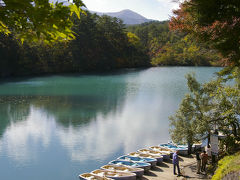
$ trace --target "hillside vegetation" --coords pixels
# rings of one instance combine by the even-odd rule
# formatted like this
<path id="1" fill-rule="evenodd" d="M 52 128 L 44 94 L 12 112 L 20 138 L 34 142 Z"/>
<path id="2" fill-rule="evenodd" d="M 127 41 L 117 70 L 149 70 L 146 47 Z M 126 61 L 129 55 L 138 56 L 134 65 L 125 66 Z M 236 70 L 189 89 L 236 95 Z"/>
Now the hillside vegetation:
<path id="1" fill-rule="evenodd" d="M 193 37 L 185 33 L 180 33 L 169 30 L 169 21 L 159 22 L 154 21 L 152 22 L 146 23 L 139 25 L 129 26 L 128 31 L 136 34 L 140 38 L 141 42 L 146 49 L 151 60 L 151 64 L 157 66 L 155 65 L 186 66 L 217 66 L 222 65 L 218 62 L 221 58 L 220 54 L 216 50 L 212 50 L 207 44 L 200 43 L 196 41 Z"/>
<path id="2" fill-rule="evenodd" d="M 132 68 L 167 65 L 176 66 L 207 66 L 218 65 L 221 63 L 217 63 L 221 57 L 216 51 L 212 50 L 205 44 L 201 44 L 192 39 L 190 35 L 169 31 L 168 21 L 160 22 L 153 22 L 145 23 L 140 25 L 126 26 L 123 21 L 117 18 L 104 15 L 100 16 L 87 12 L 87 14 L 81 14 L 81 19 L 74 17 L 72 30 L 76 38 L 72 41 L 56 42 L 49 45 L 41 41 L 35 42 L 27 42 L 21 43 L 16 38 L 16 32 L 9 36 L 5 34 L 0 34 L 0 54 L 1 58 L 0 67 L 0 77 L 30 75 L 39 75 L 53 73 L 68 73 L 98 71 L 109 71 L 121 68 Z"/>
<path id="3" fill-rule="evenodd" d="M 75 33 L 75 39 L 67 42 L 57 42 L 51 46 L 47 45 L 40 41 L 36 43 L 29 43 L 25 42 L 22 44 L 17 41 L 14 36 L 8 36 L 0 33 L 0 55 L 1 59 L 0 66 L 0 76 L 11 76 L 28 75 L 52 73 L 73 72 L 98 71 L 107 71 L 120 68 L 143 67 L 150 66 L 149 58 L 136 35 L 126 33 L 125 26 L 120 19 L 107 16 L 96 16 L 98 15 L 88 13 L 87 15 L 82 14 L 80 19 L 75 18 L 74 25 L 72 29 Z"/>
<path id="4" fill-rule="evenodd" d="M 222 179 L 227 175 L 233 174 L 235 173 L 239 173 L 240 171 L 240 152 L 237 153 L 233 155 L 227 156 L 226 156 L 221 160 L 218 163 L 218 168 L 215 173 L 215 174 L 212 178 L 212 180 L 218 180 Z"/>

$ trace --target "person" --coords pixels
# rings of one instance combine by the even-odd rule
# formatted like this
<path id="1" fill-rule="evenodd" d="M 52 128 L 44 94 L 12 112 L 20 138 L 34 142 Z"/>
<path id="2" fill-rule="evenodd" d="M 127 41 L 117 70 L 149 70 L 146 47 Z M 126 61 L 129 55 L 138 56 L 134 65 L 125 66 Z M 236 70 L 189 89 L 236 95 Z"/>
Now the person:
<path id="1" fill-rule="evenodd" d="M 206 149 L 207 155 L 208 155 L 208 159 L 210 159 L 211 155 L 211 148 L 209 144 Z"/>
<path id="2" fill-rule="evenodd" d="M 201 153 L 202 161 L 202 165 L 201 169 L 202 173 L 204 171 L 206 171 L 206 166 L 208 159 L 208 154 L 207 156 L 206 151 L 203 151 L 202 155 Z"/>
<path id="3" fill-rule="evenodd" d="M 181 175 L 179 166 L 179 162 L 178 151 L 176 151 L 173 155 L 173 159 L 172 157 L 173 161 L 172 159 L 173 163 L 173 172 L 175 176 L 176 174 L 176 166 L 177 168 L 179 177 Z"/>
<path id="4" fill-rule="evenodd" d="M 200 174 L 201 162 L 200 152 L 198 149 L 196 153 L 197 167 L 197 174 Z"/>

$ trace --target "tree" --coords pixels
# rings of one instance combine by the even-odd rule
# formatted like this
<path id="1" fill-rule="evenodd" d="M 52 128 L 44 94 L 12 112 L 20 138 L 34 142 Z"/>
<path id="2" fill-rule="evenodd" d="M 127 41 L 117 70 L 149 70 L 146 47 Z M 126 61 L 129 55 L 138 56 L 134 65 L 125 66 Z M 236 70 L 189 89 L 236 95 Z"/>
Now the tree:
<path id="1" fill-rule="evenodd" d="M 188 144 L 188 153 L 190 154 L 193 143 L 198 140 L 196 136 L 197 135 L 195 132 L 195 123 L 193 117 L 194 113 L 194 109 L 191 102 L 192 102 L 192 99 L 190 95 L 188 93 L 182 101 L 180 105 L 178 110 L 174 116 L 170 116 L 169 118 L 170 122 L 170 128 L 171 126 L 170 132 L 172 140 L 175 142 L 183 144 Z"/>
<path id="2" fill-rule="evenodd" d="M 224 57 L 224 63 L 230 65 L 239 66 L 240 62 L 240 7 L 239 9 L 240 3 L 238 0 L 225 1 L 213 0 L 186 0 L 180 4 L 180 9 L 174 11 L 175 16 L 171 17 L 170 27 L 174 30 L 178 30 L 189 33 L 193 34 L 196 38 L 202 41 L 211 44 L 215 48 L 221 52 Z"/>
<path id="3" fill-rule="evenodd" d="M 71 29 L 73 25 L 71 18 L 72 14 L 76 14 L 79 19 L 80 17 L 80 13 L 84 11 L 81 9 L 84 5 L 81 0 L 74 0 L 72 1 L 68 0 L 67 4 L 60 2 L 50 3 L 49 0 L 23 0 L 19 1 L 13 0 L 0 0 L 0 33 L 3 33 L 7 35 L 13 33 L 21 42 L 25 41 L 38 41 L 40 40 L 46 43 L 50 43 L 58 41 L 62 41 L 71 40 L 75 37 L 73 32 Z"/>
<path id="4" fill-rule="evenodd" d="M 186 95 L 179 107 L 179 108 L 175 115 L 170 117 L 171 128 L 170 130 L 172 137 L 175 142 L 184 142 L 190 144 L 201 140 L 206 137 L 210 138 L 210 134 L 214 134 L 216 130 L 225 134 L 227 139 L 223 142 L 224 146 L 228 152 L 235 148 L 237 146 L 239 146 L 240 136 L 240 115 L 239 111 L 240 105 L 240 92 L 238 83 L 231 85 L 226 84 L 223 78 L 220 77 L 217 79 L 204 84 L 199 83 L 194 76 L 188 74 L 187 76 L 188 86 L 190 93 Z"/>
<path id="5" fill-rule="evenodd" d="M 149 55 L 151 59 L 151 64 L 155 66 L 169 65 L 192 66 L 208 66 L 215 65 L 219 66 L 220 65 L 219 61 L 220 57 L 219 53 L 216 52 L 216 50 L 212 50 L 206 43 L 200 43 L 195 40 L 192 36 L 185 33 L 180 33 L 169 30 L 169 26 L 168 21 L 158 22 L 150 22 L 138 25 L 135 25 L 127 27 L 127 30 L 135 34 L 139 37 L 141 42 Z"/>

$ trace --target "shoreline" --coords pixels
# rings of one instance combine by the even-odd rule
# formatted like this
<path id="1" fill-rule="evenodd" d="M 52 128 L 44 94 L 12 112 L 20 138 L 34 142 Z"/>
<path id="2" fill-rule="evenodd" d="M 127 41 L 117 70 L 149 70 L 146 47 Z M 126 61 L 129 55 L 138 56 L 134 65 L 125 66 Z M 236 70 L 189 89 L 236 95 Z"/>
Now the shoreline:
<path id="1" fill-rule="evenodd" d="M 173 175 L 173 165 L 171 160 L 167 161 L 164 161 L 161 165 L 157 165 L 156 167 L 152 169 L 148 172 L 144 174 L 142 178 L 138 180 L 161 180 L 159 179 L 166 180 L 172 180 L 191 179 L 209 179 L 206 174 L 196 174 L 196 160 L 194 156 L 187 157 L 181 156 L 179 156 L 180 160 L 179 162 L 182 175 L 180 176 Z"/>

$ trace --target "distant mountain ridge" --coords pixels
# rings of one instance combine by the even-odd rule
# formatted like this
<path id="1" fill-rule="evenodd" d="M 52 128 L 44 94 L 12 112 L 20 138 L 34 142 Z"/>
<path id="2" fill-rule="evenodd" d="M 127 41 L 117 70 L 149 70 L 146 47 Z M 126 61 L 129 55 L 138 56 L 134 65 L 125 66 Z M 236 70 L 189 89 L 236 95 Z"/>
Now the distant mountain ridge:
<path id="1" fill-rule="evenodd" d="M 118 18 L 123 20 L 123 23 L 129 25 L 139 24 L 152 21 L 156 21 L 154 20 L 145 18 L 145 17 L 135 12 L 128 9 L 123 10 L 118 12 L 105 12 L 107 13 L 99 12 L 92 11 L 90 12 L 95 13 L 100 16 L 104 15 L 108 15 L 109 16 Z"/>

